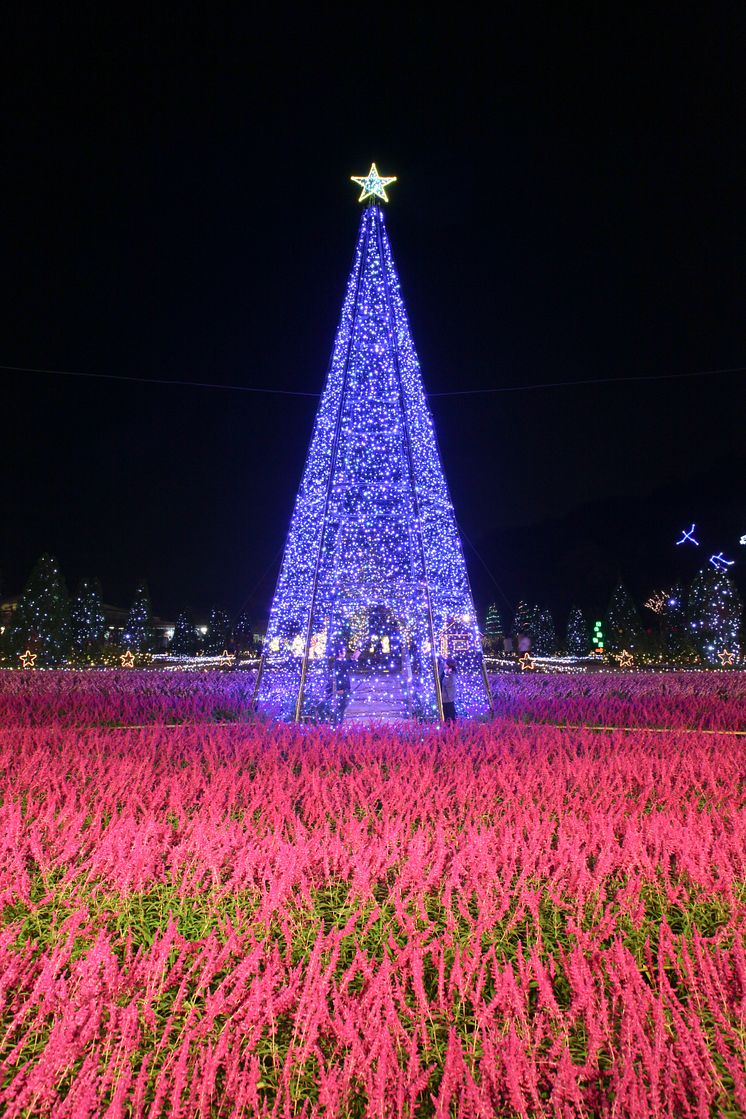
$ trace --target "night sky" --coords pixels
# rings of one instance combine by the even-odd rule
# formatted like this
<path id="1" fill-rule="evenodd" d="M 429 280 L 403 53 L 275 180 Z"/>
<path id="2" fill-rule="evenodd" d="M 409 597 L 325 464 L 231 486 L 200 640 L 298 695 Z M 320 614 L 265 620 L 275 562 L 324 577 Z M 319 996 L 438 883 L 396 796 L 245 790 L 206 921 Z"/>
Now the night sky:
<path id="1" fill-rule="evenodd" d="M 0 361 L 2 365 L 312 393 L 322 389 L 359 221 L 358 192 L 348 179 L 376 162 L 382 175 L 398 175 L 385 216 L 428 392 L 518 387 L 516 392 L 432 397 L 431 404 L 479 608 L 495 597 L 507 618 L 521 595 L 554 608 L 559 624 L 572 601 L 600 610 L 620 574 L 640 598 L 677 577 L 691 577 L 709 553 L 721 550 L 746 570 L 745 372 L 691 378 L 690 373 L 746 367 L 743 6 L 703 6 L 697 18 L 667 6 L 668 19 L 610 8 L 533 6 L 525 19 L 509 4 L 483 23 L 467 6 L 438 25 L 431 7 L 369 6 L 332 20 L 311 6 L 278 9 L 274 25 L 260 24 L 243 5 L 231 17 L 209 5 L 142 16 L 123 6 L 118 18 L 87 5 L 78 17 L 19 14 L 6 30 L 2 121 Z M 313 422 L 313 397 L 2 371 L 0 597 L 20 591 L 40 551 L 56 554 L 72 589 L 83 574 L 101 578 L 105 601 L 127 606 L 138 578 L 147 577 L 156 613 L 171 618 L 185 605 L 204 616 L 212 603 L 266 617 Z M 700 555 L 673 542 L 693 520 L 701 533 Z M 665 380 L 567 386 L 568 381 L 664 376 Z"/>

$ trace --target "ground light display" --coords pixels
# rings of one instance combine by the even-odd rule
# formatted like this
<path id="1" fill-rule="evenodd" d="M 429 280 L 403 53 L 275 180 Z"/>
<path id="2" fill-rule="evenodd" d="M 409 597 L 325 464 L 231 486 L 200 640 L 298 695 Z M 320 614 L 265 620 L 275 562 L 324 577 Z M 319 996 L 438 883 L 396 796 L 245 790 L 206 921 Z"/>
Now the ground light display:
<path id="1" fill-rule="evenodd" d="M 374 163 L 368 175 L 352 178 L 362 189 L 360 201 L 366 203 L 329 369 L 292 518 L 268 624 L 256 694 L 258 710 L 287 720 L 338 722 L 364 717 L 443 719 L 440 673 L 445 659 L 453 659 L 457 667 L 457 713 L 470 716 L 487 715 L 491 701 L 483 665 L 480 635 L 457 525 L 440 458 L 385 225 L 382 204 L 392 177 L 380 178 Z"/>

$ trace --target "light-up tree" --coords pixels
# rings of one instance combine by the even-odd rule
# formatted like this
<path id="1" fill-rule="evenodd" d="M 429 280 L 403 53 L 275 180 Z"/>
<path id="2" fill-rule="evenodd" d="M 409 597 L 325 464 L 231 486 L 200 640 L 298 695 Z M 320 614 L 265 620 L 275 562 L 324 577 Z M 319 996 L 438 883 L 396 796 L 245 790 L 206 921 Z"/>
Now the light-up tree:
<path id="1" fill-rule="evenodd" d="M 90 657 L 100 650 L 103 642 L 105 627 L 105 618 L 103 609 L 101 588 L 98 580 L 81 579 L 74 600 L 70 603 L 67 621 L 68 648 L 71 655 L 77 658 Z"/>
<path id="2" fill-rule="evenodd" d="M 296 720 L 324 713 L 331 685 L 330 656 L 355 644 L 369 661 L 380 694 L 398 697 L 400 714 L 426 718 L 442 717 L 437 653 L 457 656 L 460 714 L 486 714 L 489 704 L 479 632 L 461 544 L 381 209 L 390 179 L 381 179 L 373 165 L 368 176 L 354 179 L 363 189 L 359 200 L 370 202 L 362 213 L 356 250 L 327 377 L 291 522 L 268 625 L 257 692 L 259 710 Z"/>
<path id="3" fill-rule="evenodd" d="M 68 603 L 68 594 L 66 584 L 56 559 L 48 554 L 43 554 L 33 569 L 13 616 L 8 635 L 7 648 L 12 657 L 28 648 L 38 656 L 37 666 L 59 664 L 65 657 L 67 640 L 66 627 Z"/>
<path id="4" fill-rule="evenodd" d="M 644 636 L 642 624 L 634 602 L 624 583 L 620 581 L 612 593 L 606 621 L 606 648 L 612 652 L 626 650 L 633 654 L 641 651 Z"/>
<path id="5" fill-rule="evenodd" d="M 137 586 L 129 613 L 126 626 L 122 638 L 122 644 L 132 651 L 142 652 L 148 650 L 152 644 L 153 638 L 152 612 L 147 583 L 143 580 Z"/>
<path id="6" fill-rule="evenodd" d="M 566 640 L 567 651 L 573 656 L 586 656 L 589 651 L 590 642 L 588 625 L 581 609 L 576 606 L 571 609 L 567 625 Z"/>
<path id="7" fill-rule="evenodd" d="M 196 650 L 197 637 L 193 620 L 190 611 L 183 611 L 178 615 L 175 625 L 174 632 L 169 647 L 169 652 L 176 656 L 193 656 Z"/>
<path id="8" fill-rule="evenodd" d="M 739 633 L 743 607 L 737 587 L 725 572 L 709 568 L 699 571 L 690 588 L 688 603 L 689 625 L 693 642 L 701 659 L 707 663 L 717 665 L 719 654 L 726 651 L 736 656 L 740 653 Z"/>
<path id="9" fill-rule="evenodd" d="M 533 648 L 535 652 L 542 655 L 551 655 L 555 653 L 557 643 L 555 626 L 551 613 L 548 609 L 537 609 L 534 634 Z"/>

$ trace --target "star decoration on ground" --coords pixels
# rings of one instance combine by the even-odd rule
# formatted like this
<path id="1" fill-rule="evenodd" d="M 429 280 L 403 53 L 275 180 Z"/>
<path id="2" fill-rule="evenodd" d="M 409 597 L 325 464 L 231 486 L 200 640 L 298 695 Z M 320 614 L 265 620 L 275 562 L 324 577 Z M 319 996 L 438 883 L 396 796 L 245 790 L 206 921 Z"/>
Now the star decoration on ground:
<path id="1" fill-rule="evenodd" d="M 536 663 L 534 657 L 533 659 L 527 651 L 519 660 L 522 671 L 533 671 L 536 667 Z"/>
<path id="2" fill-rule="evenodd" d="M 134 667 L 134 656 L 130 649 L 126 653 L 121 656 L 121 663 L 122 667 L 129 668 Z"/>
<path id="3" fill-rule="evenodd" d="M 734 653 L 724 649 L 717 654 L 721 662 L 722 667 L 734 665 Z"/>
<path id="4" fill-rule="evenodd" d="M 383 177 L 379 176 L 375 163 L 371 163 L 371 168 L 367 176 L 363 177 L 351 176 L 351 180 L 362 188 L 359 200 L 361 203 L 370 197 L 377 197 L 388 203 L 388 199 L 385 188 L 389 184 L 397 181 L 396 177 Z"/>
<path id="5" fill-rule="evenodd" d="M 34 668 L 35 661 L 37 657 L 37 654 L 32 653 L 29 649 L 22 654 L 19 654 L 19 658 L 21 662 L 23 669 L 27 669 Z"/>
<path id="6" fill-rule="evenodd" d="M 221 663 L 226 664 L 232 662 L 233 658 L 226 648 L 221 653 L 219 659 Z"/>
<path id="7" fill-rule="evenodd" d="M 634 663 L 634 659 L 631 653 L 626 650 L 622 650 L 616 657 L 620 668 L 626 668 L 631 667 Z"/>

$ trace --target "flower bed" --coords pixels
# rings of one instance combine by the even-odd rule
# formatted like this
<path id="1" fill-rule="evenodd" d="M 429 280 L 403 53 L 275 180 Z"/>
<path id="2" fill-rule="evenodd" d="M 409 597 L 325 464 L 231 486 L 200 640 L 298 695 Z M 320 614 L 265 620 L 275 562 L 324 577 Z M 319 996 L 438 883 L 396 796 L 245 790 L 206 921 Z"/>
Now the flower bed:
<path id="1" fill-rule="evenodd" d="M 69 689 L 46 727 L 31 703 L 0 729 L 0 890 L 3 918 L 0 940 L 0 1100 L 4 1116 L 447 1116 L 735 1115 L 746 1110 L 746 952 L 746 779 L 742 740 L 725 734 L 574 731 L 501 720 L 452 729 L 360 730 L 349 734 L 254 724 L 213 725 L 212 705 L 231 691 L 227 674 L 201 701 L 195 692 L 140 694 L 138 711 L 164 719 L 178 709 L 203 722 L 199 726 L 69 727 L 70 711 L 99 723 L 107 708 L 89 697 L 69 707 Z M 99 674 L 115 683 L 111 709 L 131 716 L 138 674 Z M 27 677 L 45 715 L 52 713 L 46 673 Z M 571 694 L 559 713 L 576 710 Z"/>

